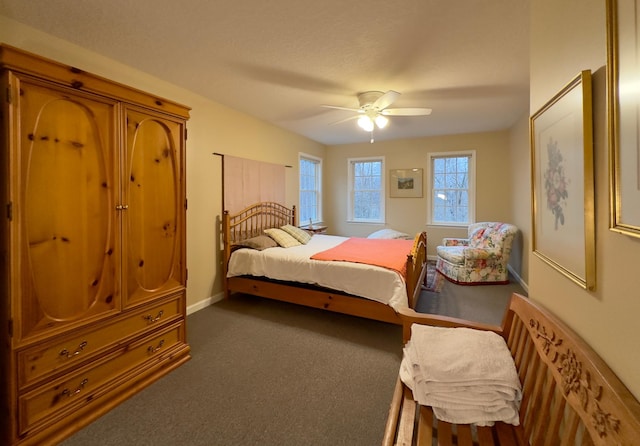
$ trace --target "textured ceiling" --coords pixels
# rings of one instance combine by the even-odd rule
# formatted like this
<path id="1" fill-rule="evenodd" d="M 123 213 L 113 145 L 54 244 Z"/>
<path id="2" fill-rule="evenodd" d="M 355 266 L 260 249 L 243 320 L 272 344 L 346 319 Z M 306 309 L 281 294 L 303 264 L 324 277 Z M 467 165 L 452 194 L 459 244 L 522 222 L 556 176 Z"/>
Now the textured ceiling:
<path id="1" fill-rule="evenodd" d="M 389 127 L 375 133 L 375 140 L 382 140 L 508 129 L 528 109 L 529 61 L 529 0 L 368 0 L 364 1 L 332 0 L 313 1 L 295 0 L 80 0 L 0 0 L 0 14 L 181 86 L 210 99 L 327 145 L 369 141 L 370 135 L 358 128 L 354 120 L 335 124 L 351 115 L 346 111 L 323 108 L 323 104 L 358 108 L 357 93 L 370 90 L 396 90 L 402 94 L 392 107 L 432 107 L 432 115 L 421 117 L 392 117 Z"/>

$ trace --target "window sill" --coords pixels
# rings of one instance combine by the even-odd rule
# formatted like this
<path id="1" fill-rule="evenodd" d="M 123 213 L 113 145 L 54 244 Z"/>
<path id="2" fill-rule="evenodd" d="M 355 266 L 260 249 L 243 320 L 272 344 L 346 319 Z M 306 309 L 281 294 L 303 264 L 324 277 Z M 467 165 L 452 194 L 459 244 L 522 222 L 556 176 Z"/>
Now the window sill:
<path id="1" fill-rule="evenodd" d="M 472 223 L 427 223 L 426 227 L 443 228 L 466 228 Z"/>

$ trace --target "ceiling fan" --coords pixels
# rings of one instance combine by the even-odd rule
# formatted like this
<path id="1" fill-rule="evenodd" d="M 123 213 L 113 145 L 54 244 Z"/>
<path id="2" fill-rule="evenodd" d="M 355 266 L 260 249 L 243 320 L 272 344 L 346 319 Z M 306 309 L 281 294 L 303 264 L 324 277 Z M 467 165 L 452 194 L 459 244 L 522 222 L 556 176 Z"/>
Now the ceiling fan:
<path id="1" fill-rule="evenodd" d="M 387 108 L 401 95 L 397 91 L 390 90 L 386 92 L 376 91 L 369 91 L 358 94 L 358 100 L 361 108 L 353 108 L 327 105 L 323 105 L 323 107 L 356 112 L 358 114 L 334 123 L 337 124 L 354 119 L 358 119 L 358 124 L 363 130 L 371 132 L 376 128 L 382 129 L 388 124 L 388 120 L 387 116 L 423 116 L 431 114 L 432 110 L 428 108 Z"/>

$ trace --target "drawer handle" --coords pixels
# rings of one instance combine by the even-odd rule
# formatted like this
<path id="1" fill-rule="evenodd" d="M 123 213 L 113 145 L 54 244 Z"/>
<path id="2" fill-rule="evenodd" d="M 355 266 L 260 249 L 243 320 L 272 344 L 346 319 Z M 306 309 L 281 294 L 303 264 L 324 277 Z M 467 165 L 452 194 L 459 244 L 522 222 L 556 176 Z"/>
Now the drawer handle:
<path id="1" fill-rule="evenodd" d="M 64 389 L 61 393 L 62 396 L 70 397 L 79 394 L 87 383 L 88 383 L 88 379 L 86 378 L 84 379 L 83 379 L 79 385 L 75 390 L 71 391 L 68 389 Z"/>
<path id="2" fill-rule="evenodd" d="M 87 345 L 89 343 L 86 341 L 82 341 L 79 345 L 77 349 L 72 353 L 68 350 L 67 349 L 63 349 L 58 355 L 63 356 L 67 358 L 71 358 L 80 354 Z"/>
<path id="3" fill-rule="evenodd" d="M 152 324 L 160 320 L 163 315 L 163 310 L 160 310 L 156 316 L 157 317 L 154 317 L 150 315 L 143 316 L 143 319 L 147 321 L 148 324 Z"/>
<path id="4" fill-rule="evenodd" d="M 148 353 L 151 354 L 158 352 L 162 347 L 164 344 L 164 340 L 165 339 L 161 340 L 155 348 L 153 346 L 149 346 L 148 349 Z"/>

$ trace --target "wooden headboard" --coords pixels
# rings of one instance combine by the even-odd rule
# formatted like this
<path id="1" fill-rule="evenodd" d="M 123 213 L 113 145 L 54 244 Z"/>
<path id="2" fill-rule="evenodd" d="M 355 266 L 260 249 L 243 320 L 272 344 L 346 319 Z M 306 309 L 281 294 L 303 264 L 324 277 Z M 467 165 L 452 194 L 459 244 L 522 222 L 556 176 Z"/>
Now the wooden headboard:
<path id="1" fill-rule="evenodd" d="M 236 214 L 230 215 L 225 209 L 223 220 L 223 234 L 225 243 L 233 244 L 239 241 L 253 237 L 262 234 L 264 229 L 273 228 L 278 228 L 287 224 L 295 225 L 295 205 L 290 209 L 278 203 L 272 202 L 259 202 L 248 207 Z"/>
<path id="2" fill-rule="evenodd" d="M 224 258 L 224 271 L 226 277 L 226 267 L 235 243 L 253 237 L 263 234 L 264 230 L 270 228 L 278 228 L 287 224 L 296 225 L 296 210 L 294 205 L 290 208 L 275 202 L 259 202 L 244 209 L 236 214 L 231 215 L 226 209 L 223 214 L 222 227 Z"/>

